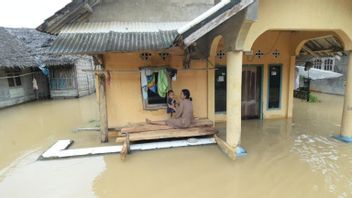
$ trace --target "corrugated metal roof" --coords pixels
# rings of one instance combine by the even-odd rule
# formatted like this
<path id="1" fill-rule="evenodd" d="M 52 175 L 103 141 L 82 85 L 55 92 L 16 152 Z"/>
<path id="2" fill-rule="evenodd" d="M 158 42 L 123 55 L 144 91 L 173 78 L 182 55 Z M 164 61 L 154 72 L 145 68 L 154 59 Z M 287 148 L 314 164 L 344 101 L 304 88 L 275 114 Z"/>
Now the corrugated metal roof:
<path id="1" fill-rule="evenodd" d="M 49 51 L 53 53 L 90 53 L 113 52 L 127 52 L 134 51 L 157 50 L 166 49 L 172 46 L 174 41 L 178 34 L 176 29 L 184 24 L 184 22 L 156 23 L 142 23 L 112 22 L 107 23 L 88 23 L 73 25 L 66 28 L 61 32 L 50 49 Z"/>
<path id="2" fill-rule="evenodd" d="M 309 55 L 324 57 L 329 56 L 333 56 L 341 54 L 345 55 L 344 51 L 343 46 L 340 41 L 336 37 L 332 36 L 325 36 L 327 37 L 323 37 L 309 40 L 305 44 L 301 51 L 301 54 L 311 54 Z"/>
<path id="3" fill-rule="evenodd" d="M 69 25 L 62 29 L 60 33 L 98 33 L 119 32 L 123 33 L 138 32 L 148 32 L 169 31 L 176 30 L 181 27 L 188 23 L 186 22 L 91 22 L 89 23 L 84 23 Z"/>

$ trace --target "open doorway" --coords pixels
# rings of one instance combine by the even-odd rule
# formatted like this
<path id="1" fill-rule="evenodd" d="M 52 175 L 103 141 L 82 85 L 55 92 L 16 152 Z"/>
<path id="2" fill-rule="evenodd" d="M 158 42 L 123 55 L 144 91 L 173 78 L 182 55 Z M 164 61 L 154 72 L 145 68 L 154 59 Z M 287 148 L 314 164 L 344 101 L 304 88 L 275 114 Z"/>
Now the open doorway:
<path id="1" fill-rule="evenodd" d="M 262 65 L 244 65 L 242 71 L 242 91 L 241 110 L 242 108 L 241 115 L 242 119 L 258 119 L 262 118 L 261 114 L 262 102 Z M 215 113 L 225 113 L 226 111 L 226 66 L 222 65 L 217 65 L 215 75 Z"/>

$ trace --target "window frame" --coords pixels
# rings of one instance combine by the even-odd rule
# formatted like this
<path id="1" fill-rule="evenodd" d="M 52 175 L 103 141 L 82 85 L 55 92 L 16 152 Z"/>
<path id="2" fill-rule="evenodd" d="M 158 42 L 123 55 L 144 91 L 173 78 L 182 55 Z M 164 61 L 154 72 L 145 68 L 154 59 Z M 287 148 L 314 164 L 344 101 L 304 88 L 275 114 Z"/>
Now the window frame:
<path id="1" fill-rule="evenodd" d="M 283 68 L 284 70 L 283 64 L 279 64 L 281 63 L 277 64 L 268 64 L 268 77 L 267 98 L 267 109 L 268 111 L 275 110 L 280 110 L 282 106 L 282 91 L 283 73 Z M 280 79 L 279 96 L 279 103 L 278 107 L 269 107 L 270 99 L 270 68 L 274 66 L 276 66 L 280 67 Z"/>
<path id="2" fill-rule="evenodd" d="M 335 59 L 333 58 L 328 57 L 330 58 L 324 58 L 323 61 L 323 65 L 322 69 L 326 71 L 334 71 L 335 63 Z"/>
<path id="3" fill-rule="evenodd" d="M 22 87 L 23 83 L 22 84 L 22 80 L 20 76 L 21 72 L 20 69 L 16 70 L 7 70 L 6 73 L 8 85 L 9 88 L 15 88 Z M 10 79 L 13 83 L 13 85 L 10 85 Z M 19 80 L 19 84 L 18 82 Z"/>
<path id="4" fill-rule="evenodd" d="M 313 62 L 313 68 L 318 69 L 322 69 L 323 62 L 322 59 L 318 58 L 319 59 L 315 59 Z M 319 66 L 318 64 L 319 61 Z"/>
<path id="5" fill-rule="evenodd" d="M 158 70 L 170 68 L 169 66 L 148 66 L 144 67 L 141 67 L 139 68 L 140 72 L 140 78 L 141 96 L 143 105 L 143 109 L 146 110 L 153 110 L 166 109 L 167 107 L 167 102 L 165 98 L 165 103 L 153 104 L 149 104 L 149 102 L 148 98 L 146 99 L 143 98 L 144 92 L 145 91 L 141 85 L 142 85 L 141 76 L 141 72 L 142 72 L 146 69 Z M 170 85 L 169 89 L 172 89 L 172 81 L 169 77 L 169 85 Z"/>

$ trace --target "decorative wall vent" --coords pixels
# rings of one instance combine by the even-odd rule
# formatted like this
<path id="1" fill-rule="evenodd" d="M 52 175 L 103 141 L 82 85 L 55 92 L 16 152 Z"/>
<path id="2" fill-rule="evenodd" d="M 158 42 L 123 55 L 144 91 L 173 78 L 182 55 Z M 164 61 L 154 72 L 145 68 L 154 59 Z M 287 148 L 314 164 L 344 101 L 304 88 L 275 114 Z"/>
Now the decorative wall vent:
<path id="1" fill-rule="evenodd" d="M 159 56 L 164 60 L 168 59 L 166 58 L 169 57 L 169 53 L 165 52 L 161 52 L 163 53 L 159 53 Z"/>
<path id="2" fill-rule="evenodd" d="M 150 53 L 141 53 L 140 56 L 142 60 L 146 61 L 151 59 L 152 54 Z"/>
<path id="3" fill-rule="evenodd" d="M 225 57 L 225 53 L 221 50 L 220 49 L 217 53 L 217 58 L 219 59 L 223 59 Z"/>
<path id="4" fill-rule="evenodd" d="M 261 50 L 257 50 L 255 54 L 258 59 L 262 58 L 264 54 Z"/>
<path id="5" fill-rule="evenodd" d="M 280 51 L 277 49 L 273 51 L 272 54 L 275 58 L 279 58 L 280 54 Z"/>

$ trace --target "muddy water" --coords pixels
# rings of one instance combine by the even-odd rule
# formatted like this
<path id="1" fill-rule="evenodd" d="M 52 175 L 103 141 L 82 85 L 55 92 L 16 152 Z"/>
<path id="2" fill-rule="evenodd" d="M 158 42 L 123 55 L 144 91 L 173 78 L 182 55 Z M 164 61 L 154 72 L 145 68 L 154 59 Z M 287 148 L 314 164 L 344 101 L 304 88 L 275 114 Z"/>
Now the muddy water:
<path id="1" fill-rule="evenodd" d="M 77 141 L 77 143 L 90 141 L 93 137 L 95 141 L 97 137 L 92 135 L 82 136 L 80 134 L 71 132 L 76 128 L 97 118 L 98 114 L 94 95 L 78 99 L 41 101 L 26 103 L 21 105 L 3 109 L 0 110 L 0 169 L 3 168 L 22 154 L 27 153 L 29 150 L 44 149 L 54 143 L 55 140 L 65 138 L 71 138 L 83 141 Z"/>
<path id="2" fill-rule="evenodd" d="M 318 94 L 321 103 L 308 104 L 299 100 L 294 100 L 294 118 L 290 120 L 243 121 L 242 144 L 248 151 L 248 155 L 236 161 L 230 161 L 215 145 L 141 152 L 135 152 L 128 156 L 126 161 L 121 162 L 117 155 L 109 155 L 96 157 L 49 161 L 36 161 L 36 157 L 57 139 L 70 137 L 76 141 L 78 146 L 96 145 L 98 141 L 97 136 L 90 132 L 73 133 L 71 129 L 84 125 L 97 118 L 96 104 L 93 97 L 88 97 L 77 100 L 54 101 L 31 103 L 0 111 L 0 147 L 0 197 L 70 197 L 218 197 L 339 197 L 352 197 L 352 157 L 351 152 L 352 146 L 333 140 L 330 136 L 339 130 L 343 97 Z M 224 133 L 224 123 L 218 123 L 217 127 Z"/>

